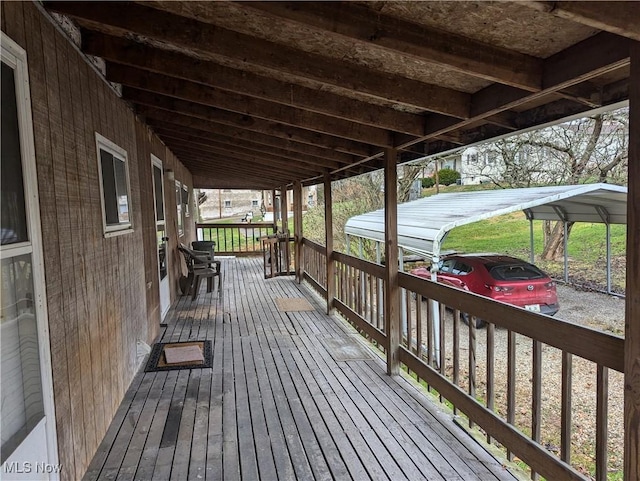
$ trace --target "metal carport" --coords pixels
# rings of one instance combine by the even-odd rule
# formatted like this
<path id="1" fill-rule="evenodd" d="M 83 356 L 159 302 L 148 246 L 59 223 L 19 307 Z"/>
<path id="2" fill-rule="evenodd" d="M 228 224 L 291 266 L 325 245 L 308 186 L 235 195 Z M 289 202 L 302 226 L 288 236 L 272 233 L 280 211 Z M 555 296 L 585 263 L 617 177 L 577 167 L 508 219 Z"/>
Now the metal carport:
<path id="1" fill-rule="evenodd" d="M 603 223 L 607 226 L 607 288 L 610 292 L 610 259 L 609 224 L 626 224 L 627 187 L 598 183 L 597 184 L 557 186 L 448 193 L 439 194 L 398 205 L 398 246 L 403 250 L 417 253 L 431 258 L 434 264 L 438 262 L 442 245 L 450 231 L 456 227 L 513 212 L 523 211 L 532 224 L 533 220 L 549 220 L 566 222 L 580 222 Z M 369 239 L 384 243 L 384 208 L 350 218 L 345 225 L 345 235 Z M 567 276 L 566 247 L 565 249 L 565 280 Z M 531 226 L 531 242 L 533 242 L 533 230 Z"/>

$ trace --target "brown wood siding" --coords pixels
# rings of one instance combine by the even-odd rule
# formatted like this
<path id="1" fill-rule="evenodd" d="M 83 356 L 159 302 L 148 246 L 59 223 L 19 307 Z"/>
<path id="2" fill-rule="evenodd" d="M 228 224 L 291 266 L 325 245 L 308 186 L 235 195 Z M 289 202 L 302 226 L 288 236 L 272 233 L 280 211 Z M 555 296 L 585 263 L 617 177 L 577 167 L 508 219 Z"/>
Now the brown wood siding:
<path id="1" fill-rule="evenodd" d="M 98 76 L 69 42 L 32 3 L 2 2 L 2 31 L 27 50 L 41 215 L 58 445 L 63 480 L 81 479 L 137 369 L 136 341 L 152 343 L 160 332 L 157 261 L 150 153 L 163 160 L 165 168 L 174 170 L 178 179 L 192 186 L 191 175 L 178 160 Z M 130 209 L 135 232 L 109 238 L 104 237 L 95 135 L 96 131 L 127 151 L 131 190 Z M 171 239 L 169 256 L 172 290 L 176 288 L 180 264 L 174 266 L 177 241 L 175 195 L 165 179 L 168 235 Z M 191 240 L 195 227 L 187 226 L 184 239 Z"/>

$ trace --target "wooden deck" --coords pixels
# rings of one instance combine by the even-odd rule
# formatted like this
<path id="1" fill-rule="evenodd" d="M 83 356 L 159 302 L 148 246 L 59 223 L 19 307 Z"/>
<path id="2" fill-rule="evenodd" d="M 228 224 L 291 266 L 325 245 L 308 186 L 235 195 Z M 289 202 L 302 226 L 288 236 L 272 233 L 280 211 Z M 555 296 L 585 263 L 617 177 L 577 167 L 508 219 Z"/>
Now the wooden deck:
<path id="1" fill-rule="evenodd" d="M 264 280 L 260 258 L 223 259 L 224 291 L 206 294 L 203 288 L 196 302 L 184 296 L 170 311 L 162 342 L 212 339 L 213 343 L 213 368 L 145 373 L 137 374 L 87 472 L 84 479 L 189 480 L 366 480 L 515 480 L 511 473 L 452 422 L 451 418 L 403 379 L 387 377 L 383 363 L 362 345 L 358 336 L 348 325 L 324 314 L 324 308 L 305 286 L 299 286 L 290 277 Z M 277 298 L 306 298 L 315 306 L 315 311 L 280 312 L 273 301 Z M 343 361 L 341 355 L 354 353 L 361 359 Z"/>

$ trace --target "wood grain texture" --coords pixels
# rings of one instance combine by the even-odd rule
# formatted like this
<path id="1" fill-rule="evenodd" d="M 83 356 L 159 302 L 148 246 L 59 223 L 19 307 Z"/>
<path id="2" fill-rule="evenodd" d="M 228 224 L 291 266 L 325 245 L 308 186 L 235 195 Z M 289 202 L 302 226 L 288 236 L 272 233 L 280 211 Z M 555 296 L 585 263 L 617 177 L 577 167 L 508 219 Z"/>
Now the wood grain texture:
<path id="1" fill-rule="evenodd" d="M 334 255 L 333 220 L 332 185 L 330 176 L 327 171 L 324 178 L 324 195 L 325 203 L 324 207 L 325 217 L 325 243 L 326 275 L 327 303 L 327 315 L 333 310 L 333 303 L 336 293 L 336 286 L 335 273 L 336 271 Z"/>
<path id="2" fill-rule="evenodd" d="M 393 149 L 386 149 L 385 154 L 384 185 L 385 219 L 385 255 L 386 261 L 384 278 L 385 282 L 384 311 L 385 327 L 384 331 L 387 337 L 387 369 L 389 375 L 397 375 L 399 371 L 399 349 L 401 341 L 400 300 L 400 291 L 398 281 L 398 259 L 397 218 L 397 151 Z"/>
<path id="3" fill-rule="evenodd" d="M 184 295 L 171 308 L 162 343 L 206 338 L 213 340 L 213 368 L 138 374 L 85 477 L 86 481 L 106 479 L 198 479 L 297 480 L 307 479 L 382 480 L 515 480 L 507 470 L 460 430 L 440 409 L 434 406 L 404 379 L 387 377 L 383 362 L 374 356 L 368 361 L 336 361 L 323 339 L 357 344 L 363 350 L 347 323 L 323 313 L 323 303 L 293 279 L 264 280 L 260 258 L 222 259 L 227 278 L 222 292 L 201 293 L 195 301 Z M 282 313 L 274 308 L 274 297 L 305 297 L 316 306 L 313 311 Z"/>
<path id="4" fill-rule="evenodd" d="M 640 134 L 640 45 L 636 41 L 631 50 L 631 77 L 629 101 L 630 107 L 628 179 L 629 179 L 627 210 L 627 261 L 625 327 L 625 467 L 625 481 L 640 479 Z"/>
<path id="5" fill-rule="evenodd" d="M 121 401 L 137 370 L 136 341 L 151 342 L 157 335 L 159 322 L 150 322 L 148 315 L 158 303 L 157 297 L 147 296 L 145 284 L 153 266 L 144 260 L 143 221 L 149 186 L 142 181 L 145 169 L 150 174 L 149 152 L 158 150 L 162 144 L 147 131 L 145 135 L 136 135 L 134 115 L 87 63 L 70 43 L 41 13 L 36 5 L 26 2 L 2 2 L 3 31 L 27 50 L 42 227 L 54 394 L 59 459 L 63 465 L 62 480 L 79 479 L 83 476 Z M 127 151 L 131 196 L 130 202 L 134 233 L 105 239 L 103 234 L 101 204 L 95 136 L 97 131 Z M 180 171 L 186 183 L 191 184 L 191 176 L 173 156 L 173 167 Z M 144 152 L 149 165 L 141 165 L 140 152 Z M 188 225 L 187 234 L 194 235 L 194 228 Z"/>

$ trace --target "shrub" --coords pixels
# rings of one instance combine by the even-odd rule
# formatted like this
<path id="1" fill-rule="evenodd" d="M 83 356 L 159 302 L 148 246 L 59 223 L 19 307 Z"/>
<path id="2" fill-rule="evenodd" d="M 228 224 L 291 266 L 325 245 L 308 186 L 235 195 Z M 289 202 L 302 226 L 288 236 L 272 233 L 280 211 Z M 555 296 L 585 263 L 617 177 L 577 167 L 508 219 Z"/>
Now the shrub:
<path id="1" fill-rule="evenodd" d="M 439 183 L 446 186 L 457 183 L 455 182 L 461 177 L 460 173 L 452 169 L 445 168 L 439 171 Z"/>
<path id="2" fill-rule="evenodd" d="M 425 177 L 421 179 L 422 184 L 422 188 L 430 188 L 434 186 L 435 185 L 435 181 L 433 177 Z"/>

